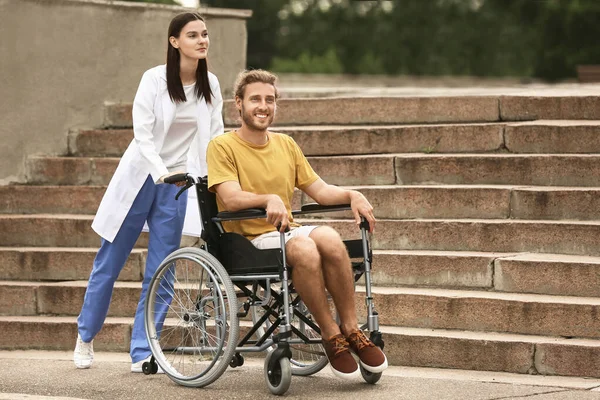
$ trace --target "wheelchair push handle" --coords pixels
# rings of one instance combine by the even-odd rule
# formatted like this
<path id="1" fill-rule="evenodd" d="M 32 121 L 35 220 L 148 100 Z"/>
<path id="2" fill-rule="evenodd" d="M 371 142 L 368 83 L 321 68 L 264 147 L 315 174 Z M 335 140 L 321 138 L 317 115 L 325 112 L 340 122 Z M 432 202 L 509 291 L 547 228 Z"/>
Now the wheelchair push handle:
<path id="1" fill-rule="evenodd" d="M 277 231 L 280 231 L 282 223 L 280 222 L 276 227 Z M 289 225 L 288 225 L 285 230 L 284 232 L 286 233 L 290 231 L 290 229 Z"/>
<path id="2" fill-rule="evenodd" d="M 181 173 L 177 174 L 171 175 L 164 178 L 164 182 L 170 184 L 174 184 L 183 181 L 187 181 L 188 175 L 187 173 Z"/>
<path id="3" fill-rule="evenodd" d="M 365 217 L 361 216 L 361 221 L 360 226 L 359 224 L 360 229 L 365 229 L 367 233 L 368 232 L 370 231 L 370 225 L 368 221 Z"/>
<path id="4" fill-rule="evenodd" d="M 184 181 L 187 183 L 179 190 L 175 197 L 177 201 L 182 194 L 191 187 L 195 185 L 195 181 L 193 177 L 187 173 L 182 173 L 169 176 L 164 179 L 164 183 L 173 184 Z"/>

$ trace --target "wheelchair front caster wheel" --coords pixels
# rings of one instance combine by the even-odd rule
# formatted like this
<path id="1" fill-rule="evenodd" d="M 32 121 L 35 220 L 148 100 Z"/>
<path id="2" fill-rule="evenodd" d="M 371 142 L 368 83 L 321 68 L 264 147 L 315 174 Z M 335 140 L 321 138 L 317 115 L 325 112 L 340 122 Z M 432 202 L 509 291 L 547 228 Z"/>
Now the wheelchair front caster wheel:
<path id="1" fill-rule="evenodd" d="M 382 375 L 382 373 L 381 372 L 377 373 L 373 373 L 360 366 L 360 371 L 362 376 L 366 383 L 373 384 L 377 383 L 380 379 Z"/>
<path id="2" fill-rule="evenodd" d="M 271 363 L 272 356 L 274 352 L 269 352 L 265 360 L 264 372 L 267 385 L 271 393 L 277 395 L 283 395 L 290 387 L 292 374 L 290 360 L 285 357 L 275 360 Z"/>
<path id="3" fill-rule="evenodd" d="M 242 366 L 244 364 L 244 360 L 243 356 L 239 353 L 235 353 L 231 360 L 229 364 L 231 366 L 230 367 L 234 368 Z"/>
<path id="4" fill-rule="evenodd" d="M 382 350 L 384 349 L 384 345 L 385 345 L 384 341 L 382 337 L 382 333 L 379 331 L 372 331 L 370 335 L 370 340 L 378 347 Z"/>
<path id="5" fill-rule="evenodd" d="M 151 358 L 151 361 L 147 361 L 142 364 L 142 371 L 145 375 L 156 374 L 158 371 L 158 366 L 155 360 Z"/>

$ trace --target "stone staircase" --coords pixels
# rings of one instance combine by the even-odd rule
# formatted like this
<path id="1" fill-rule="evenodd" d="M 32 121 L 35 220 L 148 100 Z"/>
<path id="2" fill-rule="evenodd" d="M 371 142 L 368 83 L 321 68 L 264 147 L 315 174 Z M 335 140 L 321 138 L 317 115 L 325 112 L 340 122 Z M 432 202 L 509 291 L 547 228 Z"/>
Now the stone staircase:
<path id="1" fill-rule="evenodd" d="M 372 242 L 374 250 L 374 294 L 390 363 L 400 365 L 600 378 L 600 102 L 600 96 L 461 96 L 457 97 L 297 99 L 281 99 L 276 130 L 293 135 L 316 170 L 327 182 L 359 189 L 372 201 L 379 221 Z M 0 335 L 0 348 L 73 349 L 77 318 L 99 237 L 89 228 L 98 203 L 124 149 L 131 139 L 131 105 L 106 105 L 106 128 L 73 132 L 69 138 L 70 154 L 64 157 L 31 157 L 28 161 L 28 185 L 0 186 Z M 98 350 L 128 351 L 132 318 L 138 298 L 147 237 L 141 237 L 116 285 L 107 322 L 94 344 Z M 316 216 L 308 222 L 333 225 L 346 237 L 356 237 L 355 226 L 346 214 Z M 231 102 L 225 102 L 225 125 L 235 126 L 237 114 Z M 311 200 L 299 195 L 296 204 Z M 364 314 L 362 296 L 356 302 Z"/>

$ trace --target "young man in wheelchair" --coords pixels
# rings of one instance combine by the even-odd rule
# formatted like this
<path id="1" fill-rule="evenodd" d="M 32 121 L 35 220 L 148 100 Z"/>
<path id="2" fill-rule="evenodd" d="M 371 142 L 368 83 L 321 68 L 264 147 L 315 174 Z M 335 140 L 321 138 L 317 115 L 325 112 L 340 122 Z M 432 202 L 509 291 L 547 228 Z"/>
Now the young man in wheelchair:
<path id="1" fill-rule="evenodd" d="M 296 186 L 321 205 L 350 204 L 357 224 L 361 222 L 361 216 L 367 220 L 372 231 L 375 225 L 372 206 L 361 193 L 327 184 L 314 172 L 298 146 L 290 136 L 268 131 L 274 119 L 278 95 L 275 75 L 263 70 L 253 70 L 240 73 L 234 88 L 235 102 L 242 118 L 241 128 L 217 137 L 210 142 L 207 153 L 209 189 L 217 194 L 218 211 L 237 211 L 250 208 L 265 208 L 267 219 L 232 221 L 223 224 L 226 230 L 244 235 L 259 249 L 278 248 L 280 244 L 280 232 L 286 232 L 286 256 L 295 288 L 320 328 L 324 347 L 334 374 L 342 379 L 360 376 L 358 365 L 351 353 L 356 354 L 362 367 L 370 372 L 377 373 L 387 368 L 387 360 L 383 352 L 368 339 L 358 327 L 354 295 L 354 278 L 348 253 L 338 233 L 330 227 L 302 226 L 293 222 L 290 203 Z M 326 291 L 328 291 L 335 305 L 340 321 L 339 326 L 331 315 Z"/>

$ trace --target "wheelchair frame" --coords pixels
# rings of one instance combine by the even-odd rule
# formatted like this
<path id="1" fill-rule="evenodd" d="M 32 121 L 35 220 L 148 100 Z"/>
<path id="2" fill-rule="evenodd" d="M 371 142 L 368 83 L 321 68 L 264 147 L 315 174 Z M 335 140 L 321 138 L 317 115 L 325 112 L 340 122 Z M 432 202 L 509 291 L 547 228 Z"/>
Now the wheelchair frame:
<path id="1" fill-rule="evenodd" d="M 196 179 L 188 174 L 180 174 L 168 178 L 165 183 L 186 182 L 175 198 L 194 185 L 196 189 L 203 228 L 202 237 L 204 241 L 200 249 L 195 247 L 179 249 L 166 258 L 157 270 L 149 285 L 145 314 L 145 327 L 153 358 L 142 367 L 145 374 L 156 373 L 159 365 L 171 379 L 185 386 L 202 387 L 214 382 L 228 367 L 240 367 L 245 361 L 240 353 L 269 351 L 265 360 L 265 379 L 271 393 L 281 395 L 289 389 L 292 375 L 311 375 L 326 366 L 328 361 L 322 349 L 317 354 L 321 356 L 314 364 L 306 365 L 294 360 L 291 347 L 305 345 L 321 346 L 320 330 L 310 316 L 302 311 L 303 303 L 298 295 L 292 301 L 290 297 L 295 291 L 289 279 L 285 251 L 285 233 L 280 233 L 280 248 L 259 250 L 246 238 L 238 234 L 225 232 L 221 222 L 267 217 L 264 209 L 251 209 L 234 212 L 217 212 L 216 194 L 209 192 L 207 177 Z M 173 347 L 160 343 L 165 314 L 182 304 L 172 305 L 173 297 L 165 301 L 166 294 L 173 295 L 179 290 L 175 281 L 189 289 L 197 284 L 181 284 L 174 272 L 179 261 L 195 263 L 207 276 L 206 289 L 201 283 L 193 295 L 187 294 L 190 305 L 175 313 L 180 329 L 202 330 L 202 337 L 194 342 L 203 352 L 189 345 L 189 337 L 182 334 L 183 342 Z M 369 330 L 371 339 L 378 347 L 384 347 L 371 290 L 371 268 L 372 254 L 368 239 L 369 224 L 363 217 L 360 225 L 361 239 L 343 241 L 351 259 L 363 259 L 352 263 L 355 281 L 365 275 L 367 322 L 359 328 Z M 192 376 L 185 375 L 185 365 L 176 370 L 167 355 L 213 353 L 207 370 Z M 311 204 L 291 213 L 295 216 L 306 214 L 348 210 L 350 205 L 323 206 Z M 239 318 L 245 318 L 251 309 L 253 325 L 239 342 Z M 380 378 L 382 373 L 372 373 L 360 367 L 365 382 L 375 384 Z M 213 315 L 215 319 L 214 328 L 209 329 L 206 323 Z M 280 292 L 272 290 L 273 283 L 280 283 Z M 292 317 L 299 319 L 300 327 L 293 326 Z M 242 297 L 246 299 L 239 307 L 236 300 Z M 308 337 L 311 332 L 317 333 L 319 337 Z M 206 346 L 211 340 L 216 342 L 211 346 Z M 264 314 L 258 316 L 259 308 Z"/>

